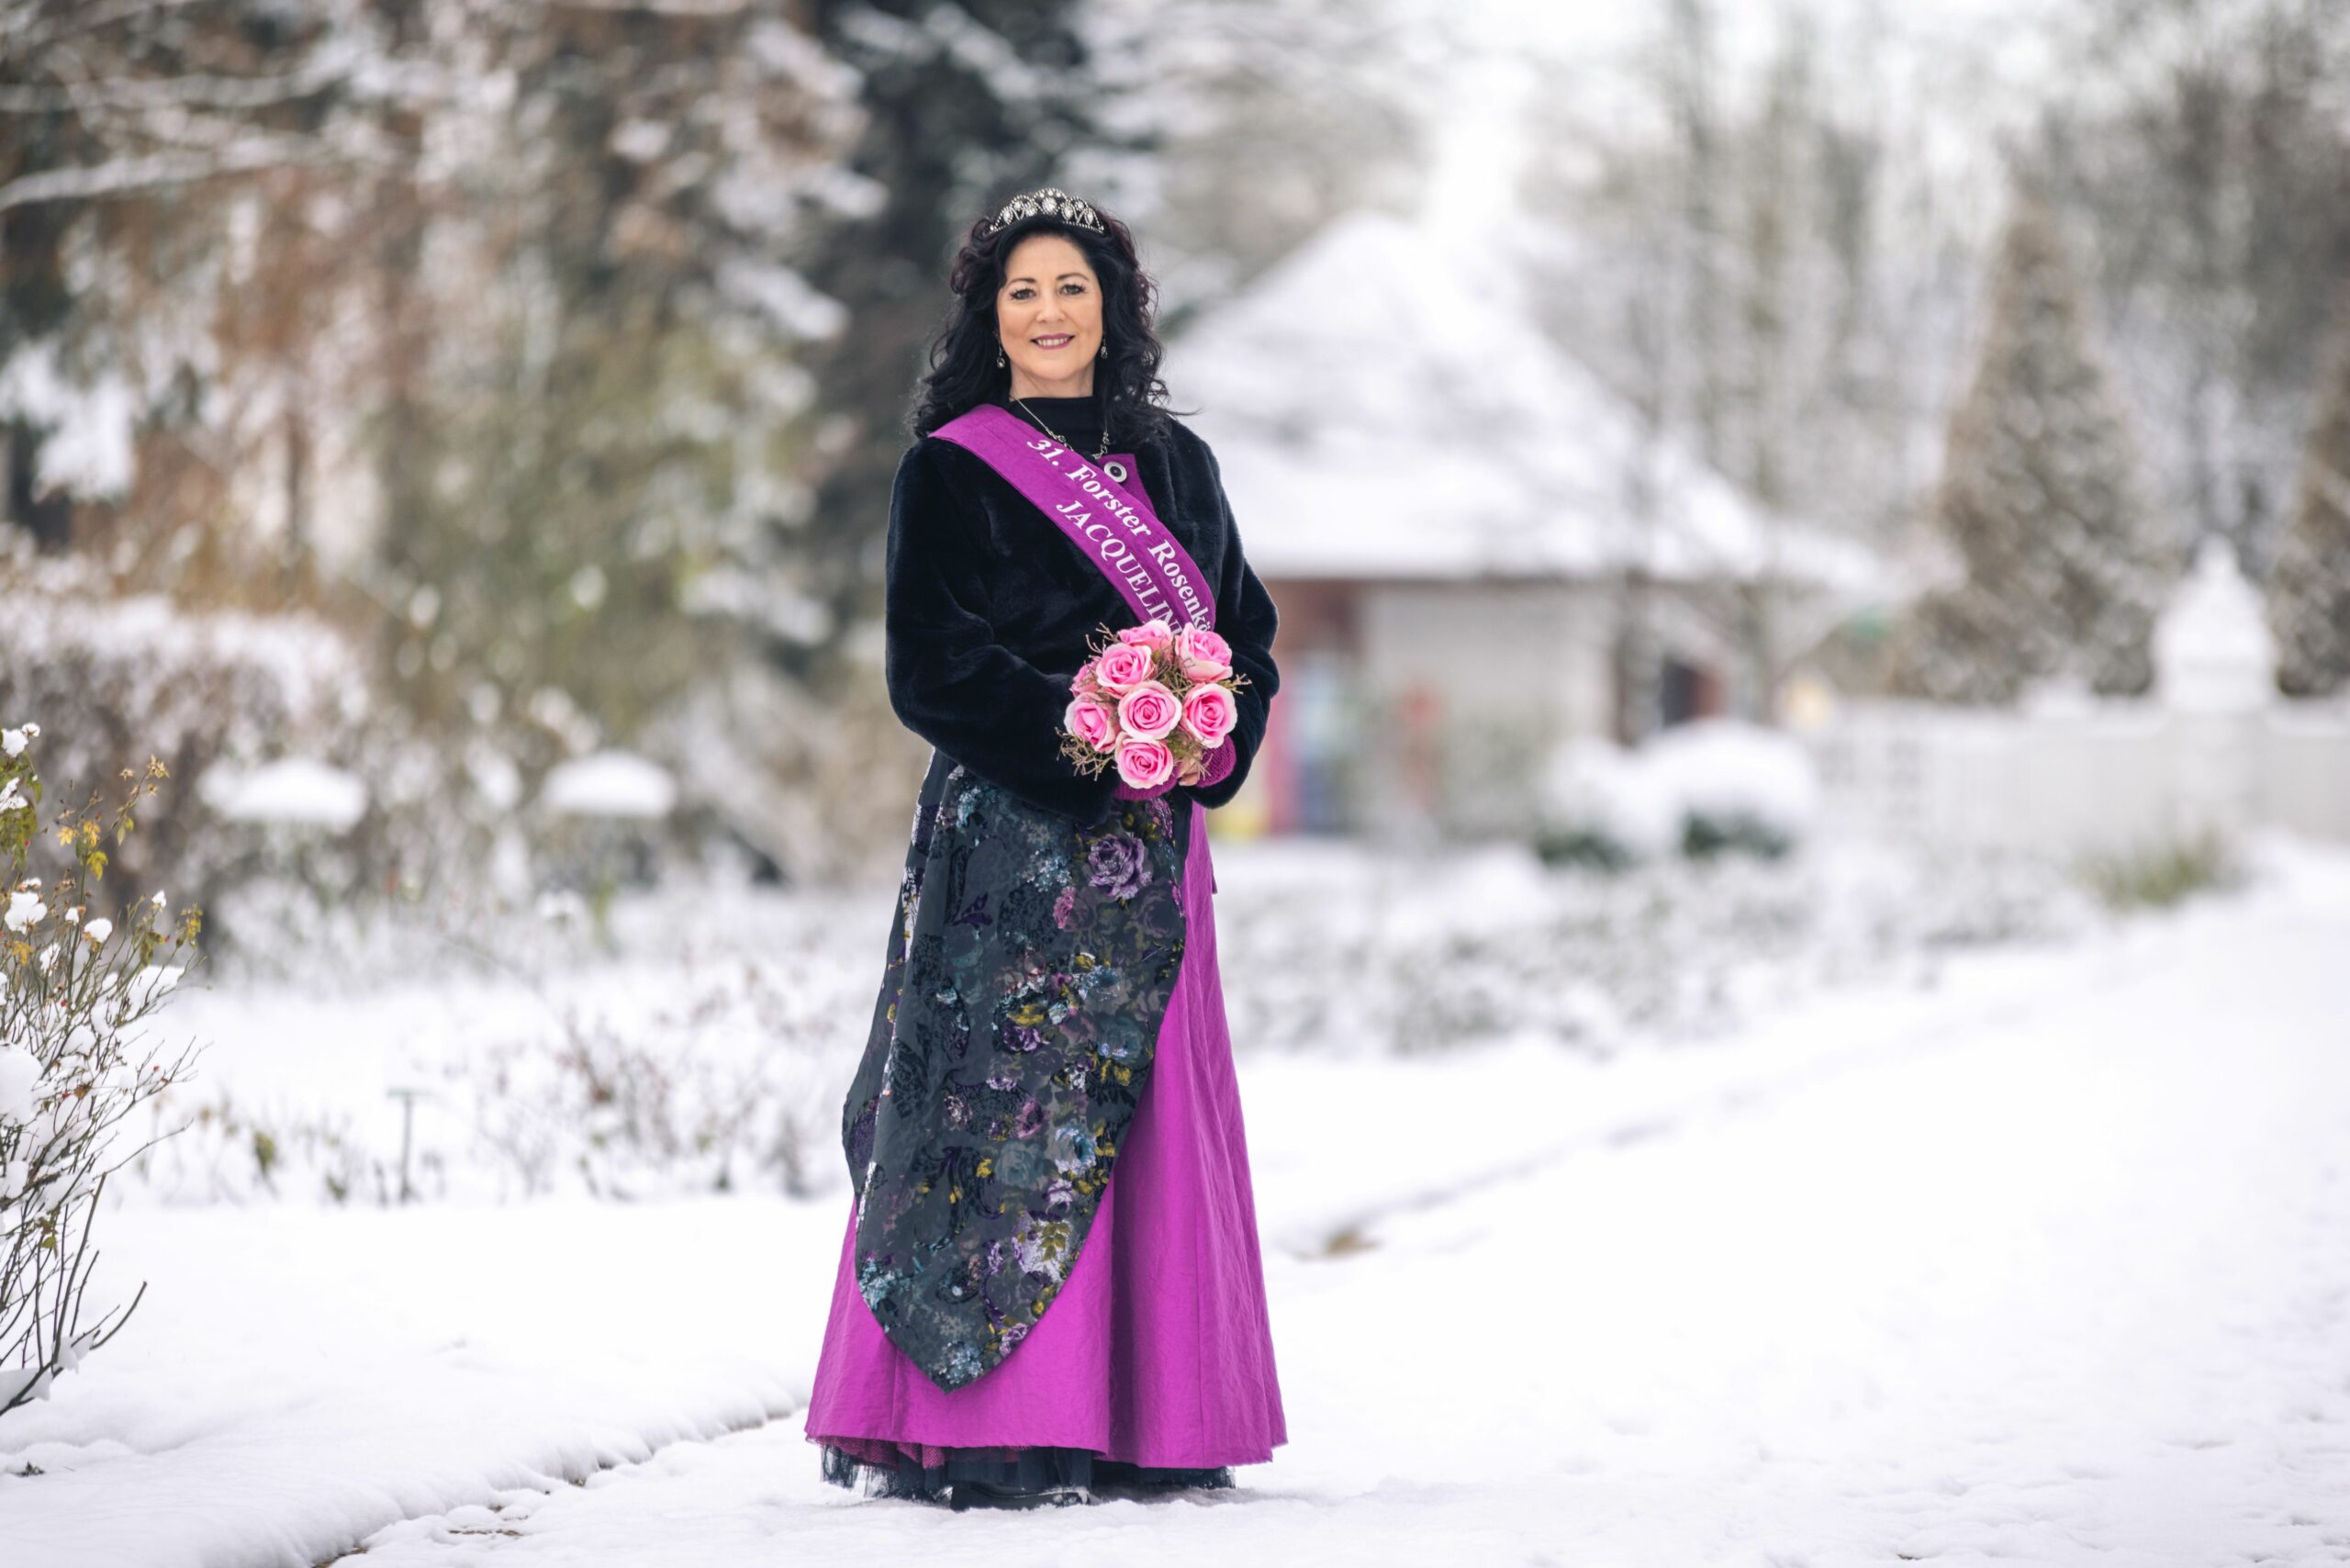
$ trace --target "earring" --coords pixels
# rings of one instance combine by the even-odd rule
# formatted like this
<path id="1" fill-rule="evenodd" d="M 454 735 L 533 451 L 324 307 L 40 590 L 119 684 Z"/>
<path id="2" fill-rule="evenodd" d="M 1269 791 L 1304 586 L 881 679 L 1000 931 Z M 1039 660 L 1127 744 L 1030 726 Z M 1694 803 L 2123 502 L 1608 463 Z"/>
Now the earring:
<path id="1" fill-rule="evenodd" d="M 1106 360 L 1108 352 L 1106 339 L 1101 346 L 1096 357 Z"/>
<path id="2" fill-rule="evenodd" d="M 1007 363 L 1003 349 L 1000 344 L 995 362 L 998 368 L 1003 368 Z"/>

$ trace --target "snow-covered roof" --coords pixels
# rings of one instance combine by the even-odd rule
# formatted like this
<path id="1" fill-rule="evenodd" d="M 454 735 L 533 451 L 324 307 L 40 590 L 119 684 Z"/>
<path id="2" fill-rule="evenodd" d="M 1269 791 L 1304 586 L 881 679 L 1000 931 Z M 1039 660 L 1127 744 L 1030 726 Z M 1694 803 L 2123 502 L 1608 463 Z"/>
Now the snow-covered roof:
<path id="1" fill-rule="evenodd" d="M 1635 413 L 1541 332 L 1505 256 L 1453 253 L 1434 227 L 1365 209 L 1339 218 L 1241 294 L 1206 312 L 1176 343 L 1168 362 L 1175 405 L 1215 452 L 1252 566 L 1265 577 L 1450 579 L 1601 575 L 1642 560 L 1660 579 L 1779 577 L 1849 590 L 1866 588 L 1878 576 L 1874 554 L 1853 543 L 1767 514 L 1722 476 L 1671 442 L 1647 438 Z M 1644 528 L 1636 487 L 1645 480 L 1657 498 Z"/>

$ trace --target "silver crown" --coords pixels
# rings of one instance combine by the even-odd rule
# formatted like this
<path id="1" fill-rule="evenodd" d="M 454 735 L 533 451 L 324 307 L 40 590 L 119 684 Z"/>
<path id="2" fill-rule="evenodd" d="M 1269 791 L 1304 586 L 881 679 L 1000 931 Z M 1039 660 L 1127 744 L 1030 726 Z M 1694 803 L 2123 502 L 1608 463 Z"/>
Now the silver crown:
<path id="1" fill-rule="evenodd" d="M 1002 208 L 988 231 L 991 235 L 1023 219 L 1043 215 L 1106 233 L 1104 226 L 1092 206 L 1055 187 L 1046 187 L 1016 196 Z"/>

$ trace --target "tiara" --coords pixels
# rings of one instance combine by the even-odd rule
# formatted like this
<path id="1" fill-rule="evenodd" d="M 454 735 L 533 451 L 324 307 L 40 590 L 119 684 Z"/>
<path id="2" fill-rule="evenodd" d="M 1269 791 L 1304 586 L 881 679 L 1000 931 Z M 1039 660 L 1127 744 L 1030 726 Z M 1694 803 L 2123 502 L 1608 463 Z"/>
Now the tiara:
<path id="1" fill-rule="evenodd" d="M 1043 215 L 1107 233 L 1101 219 L 1092 206 L 1055 187 L 1046 187 L 1016 196 L 1001 209 L 988 231 L 991 235 L 1023 219 Z"/>

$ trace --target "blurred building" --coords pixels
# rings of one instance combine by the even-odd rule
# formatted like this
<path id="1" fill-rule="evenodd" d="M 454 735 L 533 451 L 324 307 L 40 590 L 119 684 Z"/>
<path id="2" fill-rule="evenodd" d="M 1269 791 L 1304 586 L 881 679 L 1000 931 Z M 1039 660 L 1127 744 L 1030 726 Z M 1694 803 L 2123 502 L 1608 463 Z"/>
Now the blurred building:
<path id="1" fill-rule="evenodd" d="M 1745 607 L 1766 596 L 1783 656 L 1877 581 L 1877 564 L 1860 547 L 1760 509 L 1725 478 L 1657 433 L 1541 331 L 1491 232 L 1366 211 L 1348 215 L 1183 332 L 1169 355 L 1176 405 L 1215 450 L 1248 558 L 1279 603 L 1281 694 L 1244 801 L 1267 831 L 1516 832 L 1532 825 L 1545 757 L 1570 735 L 1635 738 L 1657 727 L 1726 711 L 1749 662 L 1741 650 Z M 1628 661 L 1617 650 L 1639 632 L 1655 656 Z"/>

